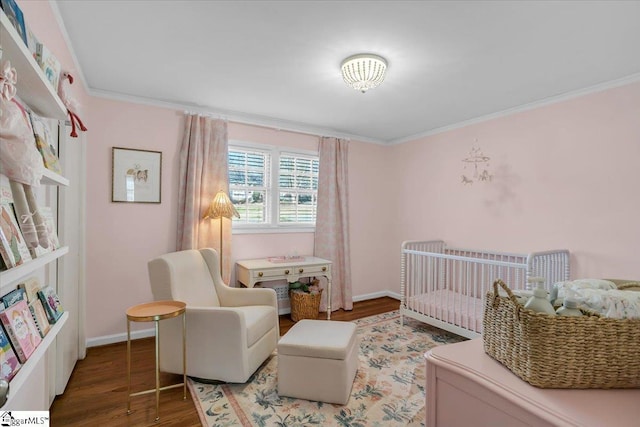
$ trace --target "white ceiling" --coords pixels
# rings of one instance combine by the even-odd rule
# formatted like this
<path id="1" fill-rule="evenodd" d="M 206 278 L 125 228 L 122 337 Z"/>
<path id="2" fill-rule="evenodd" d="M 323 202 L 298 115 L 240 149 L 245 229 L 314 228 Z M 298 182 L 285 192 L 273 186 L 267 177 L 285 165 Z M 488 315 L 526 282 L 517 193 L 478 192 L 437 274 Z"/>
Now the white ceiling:
<path id="1" fill-rule="evenodd" d="M 615 80 L 640 78 L 640 1 L 509 2 L 505 1 L 141 1 L 85 1 L 57 0 L 58 9 L 88 87 L 93 94 L 124 95 L 173 103 L 237 120 L 385 143 L 403 141 L 437 129 Z M 377 53 L 389 60 L 388 76 L 381 86 L 363 94 L 347 87 L 340 77 L 339 66 L 344 57 L 363 52 Z"/>

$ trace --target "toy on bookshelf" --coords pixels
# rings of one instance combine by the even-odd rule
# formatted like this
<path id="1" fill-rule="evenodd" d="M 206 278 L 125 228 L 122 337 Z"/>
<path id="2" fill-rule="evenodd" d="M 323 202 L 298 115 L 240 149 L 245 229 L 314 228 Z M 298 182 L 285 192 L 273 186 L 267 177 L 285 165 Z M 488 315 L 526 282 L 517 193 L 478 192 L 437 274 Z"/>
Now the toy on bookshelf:
<path id="1" fill-rule="evenodd" d="M 56 293 L 54 289 L 50 286 L 45 286 L 38 292 L 38 296 L 41 301 L 47 315 L 48 320 L 50 324 L 55 324 L 62 315 L 64 310 Z"/>
<path id="2" fill-rule="evenodd" d="M 0 329 L 0 378 L 10 381 L 21 367 L 21 365 L 2 327 Z"/>
<path id="3" fill-rule="evenodd" d="M 26 301 L 22 300 L 0 312 L 0 319 L 17 355 L 20 362 L 25 363 L 42 339 L 38 331 Z"/>
<path id="4" fill-rule="evenodd" d="M 44 171 L 42 158 L 35 145 L 35 140 L 29 117 L 26 109 L 15 96 L 17 90 L 15 86 L 18 77 L 16 71 L 7 59 L 3 64 L 0 72 L 2 79 L 2 89 L 0 93 L 0 108 L 3 112 L 0 116 L 0 127 L 2 131 L 2 138 L 0 138 L 0 150 L 2 154 L 0 158 L 0 173 L 15 181 L 30 185 L 39 185 Z"/>
<path id="5" fill-rule="evenodd" d="M 86 131 L 88 130 L 80 118 L 77 114 L 78 108 L 78 102 L 69 94 L 65 85 L 65 80 L 69 80 L 69 84 L 73 84 L 74 77 L 67 71 L 63 71 L 60 77 L 60 81 L 57 90 L 58 90 L 58 94 L 66 108 L 68 113 L 72 128 L 70 135 L 72 137 L 77 137 L 77 127 L 79 127 L 81 131 Z"/>

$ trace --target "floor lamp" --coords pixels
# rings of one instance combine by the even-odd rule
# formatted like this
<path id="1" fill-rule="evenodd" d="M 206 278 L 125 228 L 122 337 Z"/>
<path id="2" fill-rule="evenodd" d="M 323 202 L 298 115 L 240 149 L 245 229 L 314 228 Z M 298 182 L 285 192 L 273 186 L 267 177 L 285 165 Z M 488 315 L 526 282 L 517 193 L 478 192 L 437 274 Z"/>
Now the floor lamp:
<path id="1" fill-rule="evenodd" d="M 227 218 L 231 219 L 233 216 L 240 218 L 240 216 L 232 202 L 224 190 L 220 190 L 215 196 L 203 218 L 218 219 L 220 220 L 220 252 L 219 256 L 220 266 L 220 274 L 223 275 L 223 218 Z"/>

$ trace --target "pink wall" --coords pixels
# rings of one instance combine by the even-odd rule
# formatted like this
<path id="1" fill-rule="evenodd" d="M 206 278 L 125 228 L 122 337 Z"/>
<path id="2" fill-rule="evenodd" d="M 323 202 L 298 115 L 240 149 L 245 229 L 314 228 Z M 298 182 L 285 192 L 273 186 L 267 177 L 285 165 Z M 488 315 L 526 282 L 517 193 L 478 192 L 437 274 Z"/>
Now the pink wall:
<path id="1" fill-rule="evenodd" d="M 122 333 L 126 327 L 124 312 L 128 307 L 152 299 L 146 268 L 147 262 L 158 255 L 175 250 L 177 206 L 178 154 L 183 122 L 182 112 L 92 97 L 90 104 L 94 125 L 91 131 L 91 141 L 88 152 L 88 178 L 87 249 L 88 253 L 87 274 L 87 335 L 88 339 Z M 390 148 L 353 141 L 350 146 L 350 174 L 351 208 L 353 291 L 355 296 L 388 289 L 388 282 L 394 279 L 387 269 L 371 269 L 371 265 L 397 251 L 386 244 L 391 235 L 389 225 L 385 221 L 387 214 L 385 210 L 376 208 L 378 201 L 372 194 L 389 192 L 390 184 L 388 178 L 390 171 L 387 159 Z M 162 203 L 157 205 L 114 203 L 110 202 L 111 180 L 111 150 L 113 146 L 163 151 Z M 232 256 L 234 260 L 290 253 L 313 254 L 314 233 L 237 234 L 233 235 Z M 316 151 L 318 137 L 253 126 L 229 123 L 229 139 Z M 145 325 L 133 325 L 133 329 L 143 329 Z"/>
<path id="2" fill-rule="evenodd" d="M 92 120 L 87 155 L 87 289 L 86 294 L 87 338 L 121 333 L 126 330 L 125 312 L 128 307 L 152 299 L 147 273 L 147 262 L 158 255 L 175 250 L 178 179 L 176 164 L 182 130 L 182 117 L 177 111 L 91 97 L 90 106 Z M 162 151 L 162 163 L 161 204 L 111 203 L 111 159 L 113 146 L 158 151 Z"/>
<path id="3" fill-rule="evenodd" d="M 349 151 L 349 198 L 351 265 L 353 293 L 354 297 L 382 291 L 395 290 L 400 275 L 394 275 L 395 271 L 392 267 L 400 258 L 400 246 L 393 243 L 394 231 L 396 225 L 394 196 L 398 190 L 396 177 L 398 173 L 389 159 L 395 148 L 367 143 L 350 142 Z"/>
<path id="4" fill-rule="evenodd" d="M 640 224 L 638 220 L 640 209 L 640 83 L 635 83 L 469 126 L 393 147 L 393 161 L 397 168 L 399 210 L 393 244 L 396 248 L 403 239 L 442 239 L 454 246 L 517 252 L 563 248 L 572 251 L 572 277 L 601 277 L 640 278 Z M 462 162 L 476 138 L 484 153 L 492 158 L 491 164 L 495 177 L 492 183 L 475 183 L 471 186 L 461 185 Z M 392 265 L 399 275 L 399 264 Z"/>

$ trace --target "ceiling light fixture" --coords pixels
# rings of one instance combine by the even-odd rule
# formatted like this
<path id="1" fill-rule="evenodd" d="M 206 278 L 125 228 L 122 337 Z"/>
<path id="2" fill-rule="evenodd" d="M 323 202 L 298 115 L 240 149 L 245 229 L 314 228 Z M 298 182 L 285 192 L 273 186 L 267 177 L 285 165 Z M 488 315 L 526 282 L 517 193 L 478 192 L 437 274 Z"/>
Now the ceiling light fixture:
<path id="1" fill-rule="evenodd" d="M 358 54 L 346 58 L 342 63 L 341 68 L 343 79 L 345 83 L 355 89 L 364 93 L 368 90 L 376 87 L 381 84 L 384 80 L 387 67 L 387 62 L 383 57 L 372 54 Z"/>

